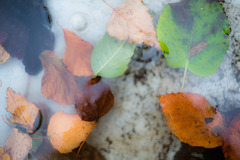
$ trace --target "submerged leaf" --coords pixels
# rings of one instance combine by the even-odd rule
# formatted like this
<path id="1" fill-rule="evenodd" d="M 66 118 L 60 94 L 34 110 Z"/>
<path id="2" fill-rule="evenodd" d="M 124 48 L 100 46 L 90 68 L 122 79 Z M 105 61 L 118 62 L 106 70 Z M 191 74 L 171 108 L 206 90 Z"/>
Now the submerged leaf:
<path id="1" fill-rule="evenodd" d="M 45 51 L 40 55 L 40 59 L 45 70 L 44 75 L 41 82 L 41 91 L 43 95 L 45 98 L 53 100 L 62 105 L 70 105 L 75 103 L 75 97 L 78 93 L 79 92 L 79 88 L 75 78 L 71 73 L 64 65 L 60 59 L 55 55 L 55 52 L 49 51 Z"/>
<path id="2" fill-rule="evenodd" d="M 107 30 L 109 34 L 109 35 L 114 36 L 120 40 L 125 40 L 131 43 L 134 42 L 139 44 L 144 43 L 150 46 L 153 46 L 159 49 L 160 49 L 160 47 L 158 41 L 156 37 L 156 33 L 155 28 L 153 24 L 153 19 L 151 15 L 150 15 L 148 11 L 149 9 L 139 0 L 125 0 L 125 2 L 119 7 L 115 9 L 114 10 L 112 15 L 107 24 Z"/>
<path id="3" fill-rule="evenodd" d="M 50 141 L 53 147 L 59 151 L 61 153 L 68 153 L 79 146 L 80 144 L 84 142 L 90 133 L 92 129 L 96 126 L 96 121 L 90 122 L 83 121 L 77 114 L 68 114 L 61 111 L 56 113 L 51 117 L 48 127 L 47 131 L 47 135 L 50 137 Z"/>
<path id="4" fill-rule="evenodd" d="M 10 120 L 11 122 L 21 124 L 28 132 L 32 133 L 33 131 L 33 125 L 37 116 L 39 112 L 39 108 L 34 104 L 30 103 L 27 99 L 28 98 L 23 97 L 19 94 L 15 93 L 11 88 L 8 88 L 7 91 L 7 103 L 8 107 L 5 109 L 9 112 L 12 113 Z"/>
<path id="5" fill-rule="evenodd" d="M 173 94 L 160 95 L 159 98 L 163 113 L 167 121 L 167 123 L 172 133 L 176 135 L 179 139 L 181 141 L 190 145 L 195 146 L 201 146 L 207 148 L 213 148 L 222 145 L 222 140 L 216 133 L 217 124 L 219 125 L 218 127 L 222 128 L 223 122 L 223 118 L 219 112 L 214 109 L 206 100 L 205 98 L 197 94 L 189 93 L 179 93 L 175 94 L 171 93 Z"/>
<path id="6" fill-rule="evenodd" d="M 6 51 L 5 50 L 1 44 L 0 47 L 0 64 L 2 64 L 6 62 L 10 57 L 10 54 Z"/>
<path id="7" fill-rule="evenodd" d="M 125 72 L 128 67 L 128 62 L 129 64 L 130 60 L 134 53 L 134 50 L 136 46 L 135 44 L 130 44 L 124 41 L 119 41 L 119 40 L 115 38 L 110 36 L 106 33 L 104 36 L 98 43 L 94 48 L 91 59 L 91 63 L 93 71 L 96 76 L 100 76 L 108 78 L 112 78 L 117 77 L 121 75 Z"/>
<path id="8" fill-rule="evenodd" d="M 93 72 L 91 66 L 91 56 L 93 48 L 93 45 L 89 42 L 87 42 L 78 37 L 76 34 L 66 29 L 63 29 L 66 44 L 66 48 L 65 52 L 63 56 L 63 61 L 66 66 L 70 72 L 71 72 L 76 76 L 92 76 L 93 74 Z"/>
<path id="9" fill-rule="evenodd" d="M 223 141 L 224 143 L 222 147 L 224 153 L 224 157 L 228 160 L 240 160 L 240 126 L 240 114 L 238 114 L 231 122 L 229 127 L 225 130 L 224 135 Z"/>
<path id="10" fill-rule="evenodd" d="M 5 148 L 0 147 L 0 160 L 10 160 L 10 157 L 8 153 L 5 153 L 7 152 L 3 149 Z"/>
<path id="11" fill-rule="evenodd" d="M 23 160 L 29 152 L 32 147 L 32 140 L 30 136 L 27 134 L 17 132 L 19 131 L 15 128 L 13 128 L 12 131 L 12 133 L 5 142 L 4 144 L 5 150 L 8 150 L 10 152 L 11 160 Z"/>
<path id="12" fill-rule="evenodd" d="M 228 43 L 229 39 L 224 37 L 226 36 L 224 30 L 228 24 L 227 19 L 223 12 L 223 8 L 218 0 L 185 0 L 174 4 L 170 4 L 164 7 L 163 11 L 159 19 L 157 30 L 158 39 L 162 48 L 165 48 L 168 52 L 164 52 L 168 65 L 174 68 L 183 68 L 185 67 L 195 74 L 202 76 L 209 76 L 215 73 L 217 69 L 224 57 L 228 48 Z"/>
<path id="13" fill-rule="evenodd" d="M 114 97 L 110 89 L 110 87 L 101 80 L 101 77 L 97 77 L 93 79 L 87 79 L 85 86 L 82 91 L 78 94 L 75 106 L 77 112 L 83 121 L 96 121 L 101 117 L 103 116 L 113 107 L 114 103 Z"/>

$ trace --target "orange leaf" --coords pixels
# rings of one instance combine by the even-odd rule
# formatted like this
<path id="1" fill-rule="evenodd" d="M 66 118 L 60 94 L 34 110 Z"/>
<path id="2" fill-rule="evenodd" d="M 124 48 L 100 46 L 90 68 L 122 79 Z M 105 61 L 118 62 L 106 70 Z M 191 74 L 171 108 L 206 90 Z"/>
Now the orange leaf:
<path id="1" fill-rule="evenodd" d="M 2 45 L 0 45 L 0 64 L 2 64 L 6 62 L 10 57 L 10 54 L 4 49 Z"/>
<path id="2" fill-rule="evenodd" d="M 224 153 L 225 158 L 228 160 L 240 160 L 240 126 L 240 114 L 238 114 L 231 122 L 229 126 L 224 133 L 224 137 L 223 139 L 224 143 L 222 147 L 222 149 Z"/>
<path id="3" fill-rule="evenodd" d="M 5 142 L 4 145 L 5 149 L 8 150 L 9 150 L 10 154 L 11 160 L 23 160 L 29 152 L 32 147 L 32 140 L 30 136 L 27 134 L 17 132 L 19 131 L 15 128 L 13 128 L 12 131 L 12 133 Z"/>
<path id="4" fill-rule="evenodd" d="M 206 100 L 204 97 L 197 94 L 189 93 L 178 93 L 176 94 L 172 94 L 160 95 L 159 98 L 163 113 L 167 121 L 167 123 L 172 133 L 176 135 L 179 139 L 181 141 L 190 145 L 195 146 L 201 146 L 207 148 L 213 148 L 222 145 L 222 141 L 220 137 L 214 132 L 217 124 L 223 125 L 223 119 L 220 113 L 213 108 Z"/>
<path id="5" fill-rule="evenodd" d="M 56 113 L 51 117 L 48 127 L 47 131 L 47 135 L 50 136 L 50 141 L 53 147 L 59 151 L 61 153 L 68 153 L 79 146 L 80 144 L 84 142 L 90 133 L 92 129 L 96 126 L 96 121 L 92 122 L 88 122 L 81 120 L 79 116 L 76 114 L 68 114 L 61 111 Z"/>
<path id="6" fill-rule="evenodd" d="M 8 153 L 5 153 L 7 152 L 3 149 L 5 148 L 0 147 L 0 160 L 10 160 L 10 157 Z"/>
<path id="7" fill-rule="evenodd" d="M 15 93 L 11 88 L 8 88 L 6 94 L 7 92 L 7 103 L 8 107 L 5 109 L 9 112 L 13 114 L 12 115 L 10 118 L 10 121 L 14 123 L 18 123 L 22 125 L 28 132 L 32 133 L 33 131 L 33 125 L 37 116 L 39 112 L 39 108 L 34 104 L 30 103 L 27 99 L 28 98 L 23 97 L 19 94 Z"/>
<path id="8" fill-rule="evenodd" d="M 76 81 L 75 82 L 75 77 L 69 72 L 62 62 L 57 56 L 56 58 L 55 52 L 47 50 L 48 51 L 44 51 L 40 56 L 40 59 L 42 63 L 42 65 L 45 70 L 44 75 L 41 82 L 41 91 L 43 95 L 45 98 L 53 100 L 62 105 L 70 105 L 75 103 L 75 97 L 79 91 L 78 85 Z"/>
<path id="9" fill-rule="evenodd" d="M 77 112 L 81 118 L 85 121 L 95 121 L 106 114 L 113 106 L 114 104 L 114 97 L 110 89 L 110 87 L 101 80 L 101 77 L 97 77 L 93 79 L 90 79 L 92 78 L 87 79 L 85 86 L 82 91 L 78 94 L 75 106 Z"/>
<path id="10" fill-rule="evenodd" d="M 71 72 L 76 76 L 92 76 L 93 74 L 93 72 L 91 66 L 91 57 L 92 51 L 94 47 L 90 42 L 87 42 L 78 37 L 76 34 L 66 29 L 61 28 L 63 29 L 66 44 L 66 48 L 65 52 L 63 56 L 63 61 L 66 66 L 70 72 Z"/>
<path id="11" fill-rule="evenodd" d="M 149 13 L 148 12 L 149 9 L 139 0 L 125 0 L 125 2 L 119 7 L 115 9 L 114 10 L 112 15 L 107 24 L 107 30 L 109 34 L 109 35 L 114 36 L 120 40 L 126 40 L 130 42 L 130 43 L 135 42 L 139 44 L 144 43 L 150 46 L 154 46 L 159 49 L 161 48 L 157 39 L 156 31 L 152 21 L 153 19 Z"/>

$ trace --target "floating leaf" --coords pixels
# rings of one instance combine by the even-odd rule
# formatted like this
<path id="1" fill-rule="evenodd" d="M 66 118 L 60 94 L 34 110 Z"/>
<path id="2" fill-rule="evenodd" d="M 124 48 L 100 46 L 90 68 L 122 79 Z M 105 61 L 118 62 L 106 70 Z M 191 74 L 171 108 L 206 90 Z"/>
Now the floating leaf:
<path id="1" fill-rule="evenodd" d="M 110 89 L 110 87 L 101 80 L 101 77 L 97 77 L 92 79 L 91 78 L 87 79 L 85 86 L 82 91 L 78 94 L 77 99 L 75 106 L 77 112 L 83 121 L 96 121 L 101 117 L 103 116 L 113 107 L 114 103 L 114 97 Z"/>
<path id="2" fill-rule="evenodd" d="M 90 122 L 83 121 L 77 114 L 67 114 L 61 111 L 56 113 L 51 117 L 48 127 L 47 131 L 47 135 L 50 136 L 50 141 L 53 147 L 59 151 L 61 153 L 68 153 L 79 146 L 80 144 L 84 142 L 90 133 L 92 129 L 96 126 L 96 121 Z"/>
<path id="3" fill-rule="evenodd" d="M 125 40 L 131 43 L 134 42 L 139 44 L 144 43 L 150 46 L 154 46 L 159 49 L 160 49 L 159 42 L 158 44 L 155 28 L 153 24 L 153 19 L 151 15 L 150 15 L 148 11 L 149 9 L 139 0 L 125 0 L 125 2 L 119 7 L 115 9 L 114 10 L 112 15 L 107 24 L 107 30 L 109 34 L 109 35 L 114 36 L 120 40 Z"/>
<path id="4" fill-rule="evenodd" d="M 176 135 L 179 139 L 181 141 L 190 145 L 195 146 L 201 146 L 207 148 L 214 148 L 218 146 L 222 145 L 222 139 L 215 133 L 216 124 L 223 125 L 223 118 L 219 112 L 214 109 L 206 100 L 205 98 L 197 94 L 189 93 L 179 93 L 175 94 L 171 93 L 173 94 L 160 95 L 159 98 L 163 113 L 167 121 L 167 123 L 172 133 Z"/>
<path id="5" fill-rule="evenodd" d="M 0 147 L 0 160 L 10 160 L 10 157 L 8 153 L 5 153 L 7 152 L 3 149 L 5 148 Z"/>
<path id="6" fill-rule="evenodd" d="M 121 75 L 125 72 L 128 67 L 128 62 L 129 64 L 130 60 L 134 53 L 134 50 L 136 46 L 135 44 L 130 44 L 124 41 L 119 41 L 119 40 L 115 38 L 110 36 L 106 33 L 104 36 L 98 43 L 94 48 L 91 59 L 91 63 L 93 71 L 96 76 L 100 76 L 108 78 L 112 78 L 117 77 Z"/>
<path id="7" fill-rule="evenodd" d="M 22 0 L 16 1 L 1 1 L 0 10 L 0 23 L 1 21 L 0 30 L 0 43 L 4 48 L 12 57 L 18 57 L 16 58 L 21 59 L 25 67 L 26 72 L 30 74 L 37 74 L 42 69 L 40 61 L 38 57 L 44 50 L 48 49 L 52 50 L 54 45 L 54 36 L 52 31 L 51 33 L 51 26 L 48 19 L 48 15 L 47 11 L 44 7 L 44 3 L 43 0 L 26 1 Z"/>
<path id="8" fill-rule="evenodd" d="M 240 114 L 238 114 L 231 122 L 229 126 L 225 131 L 223 140 L 224 144 L 222 147 L 224 154 L 225 158 L 228 160 L 240 160 L 240 151 L 239 153 L 240 147 Z"/>
<path id="9" fill-rule="evenodd" d="M 5 50 L 1 44 L 0 47 L 0 64 L 2 64 L 6 62 L 10 57 L 10 54 L 7 52 Z"/>
<path id="10" fill-rule="evenodd" d="M 32 147 L 32 140 L 30 136 L 27 134 L 17 132 L 19 131 L 15 128 L 13 128 L 12 131 L 12 133 L 5 142 L 4 145 L 5 150 L 8 150 L 10 152 L 11 160 L 23 160 L 29 152 Z"/>
<path id="11" fill-rule="evenodd" d="M 164 7 L 163 11 L 159 19 L 157 30 L 158 39 L 162 48 L 167 61 L 168 65 L 174 68 L 186 68 L 195 74 L 202 76 L 209 76 L 215 73 L 218 67 L 223 59 L 228 48 L 228 43 L 229 39 L 225 37 L 226 35 L 224 30 L 228 24 L 226 17 L 223 12 L 223 8 L 218 0 L 185 0 L 174 4 L 170 4 Z"/>
<path id="12" fill-rule="evenodd" d="M 93 45 L 89 42 L 87 42 L 78 37 L 76 34 L 66 29 L 63 29 L 66 45 L 66 49 L 64 54 L 63 57 L 63 61 L 66 66 L 70 72 L 77 76 L 92 76 L 93 74 L 93 72 L 91 66 L 91 56 L 93 48 Z"/>
<path id="13" fill-rule="evenodd" d="M 27 99 L 28 98 L 23 97 L 19 94 L 15 93 L 11 88 L 8 88 L 7 91 L 7 103 L 8 107 L 6 109 L 8 112 L 12 113 L 10 120 L 11 122 L 21 124 L 28 132 L 32 133 L 33 131 L 33 125 L 37 116 L 39 112 L 39 108 L 34 104 L 30 103 Z"/>
<path id="14" fill-rule="evenodd" d="M 62 105 L 70 105 L 75 103 L 75 96 L 78 94 L 79 90 L 78 85 L 75 78 L 71 73 L 64 65 L 61 60 L 57 57 L 56 58 L 55 52 L 49 51 L 45 51 L 40 55 L 40 59 L 45 70 L 44 75 L 41 82 L 41 91 L 43 95 L 45 98 L 53 100 Z"/>

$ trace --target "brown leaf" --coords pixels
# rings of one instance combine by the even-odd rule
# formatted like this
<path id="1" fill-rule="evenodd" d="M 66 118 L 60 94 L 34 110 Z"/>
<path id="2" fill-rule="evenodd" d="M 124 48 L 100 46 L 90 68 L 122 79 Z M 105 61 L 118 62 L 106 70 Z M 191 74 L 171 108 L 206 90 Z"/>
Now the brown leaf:
<path id="1" fill-rule="evenodd" d="M 75 96 L 78 94 L 79 90 L 78 85 L 74 76 L 68 70 L 64 65 L 61 60 L 57 57 L 56 58 L 55 52 L 47 50 L 48 51 L 44 51 L 40 56 L 40 59 L 45 70 L 44 75 L 41 82 L 41 91 L 43 95 L 45 98 L 53 100 L 58 103 L 62 105 L 70 105 L 75 103 Z"/>
<path id="2" fill-rule="evenodd" d="M 179 139 L 181 141 L 190 145 L 195 146 L 201 146 L 207 148 L 214 148 L 222 145 L 222 140 L 216 133 L 214 129 L 216 128 L 216 124 L 223 125 L 223 119 L 219 112 L 214 109 L 206 100 L 204 97 L 197 94 L 191 93 L 179 93 L 175 94 L 171 93 L 173 94 L 160 95 L 159 98 L 163 113 L 167 121 L 167 123 L 172 133 L 176 135 Z M 217 128 L 222 128 L 221 126 Z"/>
<path id="3" fill-rule="evenodd" d="M 4 149 L 5 148 L 0 147 L 0 160 L 10 160 L 10 156 L 9 155 Z"/>
<path id="4" fill-rule="evenodd" d="M 76 76 L 92 76 L 93 74 L 93 72 L 91 66 L 91 57 L 92 51 L 94 47 L 90 42 L 87 42 L 78 37 L 76 34 L 66 29 L 61 28 L 63 29 L 66 44 L 66 48 L 65 52 L 63 56 L 63 61 L 66 66 L 70 72 L 71 72 Z"/>
<path id="5" fill-rule="evenodd" d="M 6 62 L 10 57 L 10 54 L 4 49 L 2 45 L 0 45 L 0 64 L 2 64 Z"/>
<path id="6" fill-rule="evenodd" d="M 27 134 L 17 132 L 19 131 L 15 128 L 13 128 L 12 131 L 12 133 L 5 142 L 4 145 L 5 149 L 8 150 L 9 150 L 10 154 L 11 160 L 23 160 L 29 152 L 32 147 L 32 140 L 30 136 Z"/>
<path id="7" fill-rule="evenodd" d="M 20 124 L 30 133 L 34 132 L 33 131 L 33 125 L 37 116 L 39 112 L 39 108 L 34 104 L 30 103 L 27 99 L 28 98 L 23 97 L 19 94 L 15 93 L 11 88 L 8 88 L 7 91 L 7 103 L 8 107 L 5 109 L 9 112 L 12 113 L 10 120 L 11 122 Z"/>
<path id="8" fill-rule="evenodd" d="M 97 77 L 92 79 L 91 78 L 87 79 L 85 86 L 82 91 L 78 94 L 75 106 L 77 112 L 81 118 L 85 121 L 95 121 L 106 114 L 113 107 L 114 103 L 114 97 L 110 89 L 110 87 L 101 80 L 101 77 Z"/>
<path id="9" fill-rule="evenodd" d="M 59 151 L 61 153 L 68 153 L 79 146 L 81 143 L 85 141 L 88 136 L 91 132 L 91 131 L 96 125 L 96 121 L 90 122 L 83 121 L 77 114 L 68 114 L 61 111 L 56 113 L 51 117 L 48 127 L 47 131 L 47 135 L 50 137 L 50 141 L 53 147 Z"/>
<path id="10" fill-rule="evenodd" d="M 114 10 L 112 15 L 107 24 L 107 30 L 109 34 L 109 35 L 114 36 L 120 40 L 126 40 L 131 43 L 135 42 L 139 44 L 144 43 L 150 46 L 153 46 L 159 49 L 160 49 L 160 47 L 159 42 L 158 42 L 156 33 L 155 28 L 152 21 L 153 19 L 149 13 L 148 12 L 149 9 L 139 0 L 125 0 L 125 2 L 119 7 L 115 9 Z"/>
<path id="11" fill-rule="evenodd" d="M 240 126 L 240 114 L 238 114 L 231 122 L 228 128 L 225 130 L 224 135 L 223 141 L 224 143 L 222 147 L 223 153 L 224 151 L 224 156 L 226 159 L 227 160 L 240 160 Z"/>

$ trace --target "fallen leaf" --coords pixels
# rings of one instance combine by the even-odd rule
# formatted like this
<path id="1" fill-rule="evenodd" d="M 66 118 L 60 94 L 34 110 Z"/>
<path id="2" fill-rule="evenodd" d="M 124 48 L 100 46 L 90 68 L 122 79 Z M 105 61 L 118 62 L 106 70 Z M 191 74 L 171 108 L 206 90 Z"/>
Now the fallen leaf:
<path id="1" fill-rule="evenodd" d="M 39 112 L 39 108 L 34 104 L 30 103 L 27 99 L 28 98 L 23 97 L 19 94 L 15 93 L 11 88 L 8 88 L 6 94 L 7 92 L 7 104 L 9 106 L 5 109 L 9 112 L 12 113 L 10 120 L 11 122 L 20 124 L 30 133 L 34 132 L 33 131 L 33 125 L 37 116 Z"/>
<path id="2" fill-rule="evenodd" d="M 10 57 L 10 54 L 4 49 L 2 45 L 0 45 L 0 64 L 2 64 L 6 62 Z"/>
<path id="3" fill-rule="evenodd" d="M 183 0 L 177 3 L 173 3 L 169 4 L 164 7 L 162 12 L 158 21 L 157 32 L 159 42 L 162 49 L 168 65 L 174 68 L 184 68 L 188 69 L 193 73 L 200 76 L 209 76 L 215 73 L 224 58 L 229 45 L 229 39 L 227 35 L 223 31 L 229 24 L 229 23 L 225 14 L 222 6 L 219 0 L 203 0 L 199 1 L 193 0 Z"/>
<path id="4" fill-rule="evenodd" d="M 134 44 L 130 44 L 125 41 L 121 41 L 115 38 L 110 36 L 106 33 L 105 33 L 104 37 L 100 40 L 94 48 L 91 58 L 91 63 L 94 74 L 94 75 L 103 77 L 108 78 L 112 78 L 117 77 L 123 74 L 127 69 L 132 56 L 133 56 L 136 45 Z"/>
<path id="5" fill-rule="evenodd" d="M 106 113 L 110 111 L 114 104 L 114 97 L 110 89 L 110 87 L 101 80 L 101 77 L 98 77 L 94 78 L 87 78 L 85 86 L 82 91 L 78 94 L 75 106 L 77 112 L 83 121 L 96 121 L 101 117 L 105 115 Z"/>
<path id="6" fill-rule="evenodd" d="M 111 17 L 107 23 L 107 31 L 109 35 L 114 36 L 120 40 L 125 40 L 131 43 L 135 42 L 139 44 L 144 43 L 150 46 L 153 46 L 159 49 L 160 49 L 160 46 L 157 39 L 157 35 L 153 23 L 153 19 L 151 15 L 150 15 L 148 11 L 149 9 L 139 0 L 125 0 L 125 2 L 119 7 L 113 10 L 113 13 Z"/>
<path id="7" fill-rule="evenodd" d="M 65 66 L 61 60 L 55 55 L 55 52 L 47 50 L 48 51 L 44 51 L 40 56 L 40 59 L 42 63 L 42 65 L 45 70 L 41 83 L 41 91 L 43 95 L 45 98 L 53 100 L 58 103 L 62 105 L 70 105 L 75 103 L 75 97 L 78 93 L 79 92 L 79 88 L 75 78 L 72 74 Z"/>
<path id="8" fill-rule="evenodd" d="M 69 71 L 73 73 L 76 76 L 92 76 L 93 74 L 93 72 L 91 66 L 91 57 L 92 51 L 94 47 L 90 42 L 87 42 L 78 37 L 76 34 L 66 29 L 61 28 L 63 29 L 66 45 L 66 49 L 63 55 L 63 61 Z"/>
<path id="9" fill-rule="evenodd" d="M 10 160 L 10 156 L 9 155 L 4 149 L 5 148 L 0 147 L 0 160 Z"/>
<path id="10" fill-rule="evenodd" d="M 240 160 L 240 151 L 239 153 L 240 147 L 240 114 L 238 114 L 231 122 L 228 128 L 225 130 L 223 140 L 224 143 L 223 144 L 222 149 L 224 153 L 224 158 L 225 156 L 226 160 Z"/>
<path id="11" fill-rule="evenodd" d="M 26 72 L 30 74 L 37 74 L 42 68 L 41 63 L 38 57 L 39 57 L 40 53 L 47 49 L 52 50 L 54 46 L 54 35 L 51 29 L 51 25 L 48 18 L 48 13 L 42 0 L 37 0 L 31 1 L 32 0 L 28 1 L 11 1 L 1 1 L 0 10 L 0 23 L 1 21 L 0 30 L 0 43 L 9 54 L 13 57 L 20 59 L 23 63 L 25 67 Z"/>
<path id="12" fill-rule="evenodd" d="M 47 135 L 50 137 L 50 141 L 53 147 L 59 151 L 61 153 L 68 153 L 79 146 L 80 146 L 80 144 L 85 142 L 86 139 L 91 132 L 91 131 L 96 125 L 96 121 L 90 122 L 83 121 L 77 114 L 68 114 L 61 111 L 56 113 L 51 117 L 48 127 L 47 131 Z"/>
<path id="13" fill-rule="evenodd" d="M 23 160 L 29 152 L 32 147 L 32 141 L 31 137 L 27 134 L 21 133 L 18 132 L 18 129 L 14 128 L 12 129 L 12 133 L 5 142 L 4 145 L 5 150 L 8 150 L 10 154 L 11 160 Z"/>
<path id="14" fill-rule="evenodd" d="M 167 121 L 167 123 L 172 133 L 176 135 L 179 139 L 179 140 L 192 146 L 199 146 L 207 148 L 214 148 L 222 145 L 222 139 L 216 133 L 214 129 L 216 128 L 216 124 L 223 125 L 223 119 L 219 112 L 214 109 L 207 101 L 204 97 L 197 94 L 191 93 L 176 93 L 178 94 L 171 93 L 173 94 L 160 95 L 159 98 L 163 113 Z M 219 122 L 214 122 L 217 120 Z M 210 127 L 214 126 L 214 128 Z"/>

